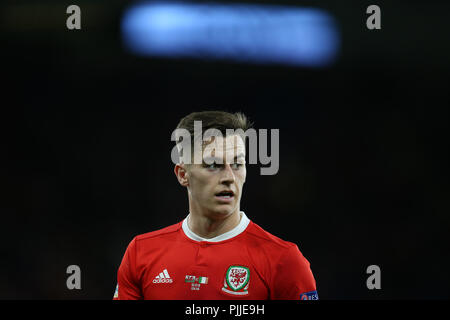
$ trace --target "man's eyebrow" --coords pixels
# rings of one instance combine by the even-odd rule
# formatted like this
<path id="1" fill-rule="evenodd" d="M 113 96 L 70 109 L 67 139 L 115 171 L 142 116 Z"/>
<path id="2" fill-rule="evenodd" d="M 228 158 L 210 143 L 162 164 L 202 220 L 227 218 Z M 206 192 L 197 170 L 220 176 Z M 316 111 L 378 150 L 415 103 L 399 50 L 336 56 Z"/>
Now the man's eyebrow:
<path id="1" fill-rule="evenodd" d="M 209 160 L 208 162 L 214 162 L 218 163 L 219 162 L 223 162 L 223 160 L 221 158 L 214 156 L 203 157 L 203 162 L 207 162 L 205 160 Z M 240 153 L 234 157 L 233 160 L 237 160 L 239 158 L 244 158 L 245 160 L 245 155 L 244 153 Z"/>
<path id="2" fill-rule="evenodd" d="M 219 157 L 211 156 L 207 156 L 209 157 L 204 157 L 203 160 L 203 162 L 213 162 L 217 163 L 222 161 L 221 160 Z M 206 161 L 207 160 L 209 161 Z"/>

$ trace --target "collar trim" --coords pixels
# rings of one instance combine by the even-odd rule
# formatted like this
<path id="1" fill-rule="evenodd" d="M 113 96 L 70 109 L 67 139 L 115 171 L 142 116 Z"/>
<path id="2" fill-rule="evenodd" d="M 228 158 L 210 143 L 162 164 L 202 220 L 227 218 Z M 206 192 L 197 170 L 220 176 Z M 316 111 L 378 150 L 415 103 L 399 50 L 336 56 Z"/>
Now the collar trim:
<path id="1" fill-rule="evenodd" d="M 183 220 L 182 225 L 182 229 L 186 236 L 192 240 L 199 242 L 201 241 L 212 242 L 217 242 L 227 240 L 237 236 L 245 230 L 250 222 L 249 218 L 246 215 L 243 211 L 240 211 L 241 218 L 239 223 L 236 227 L 229 231 L 213 238 L 204 238 L 199 236 L 190 230 L 188 225 L 188 221 L 190 214 Z"/>

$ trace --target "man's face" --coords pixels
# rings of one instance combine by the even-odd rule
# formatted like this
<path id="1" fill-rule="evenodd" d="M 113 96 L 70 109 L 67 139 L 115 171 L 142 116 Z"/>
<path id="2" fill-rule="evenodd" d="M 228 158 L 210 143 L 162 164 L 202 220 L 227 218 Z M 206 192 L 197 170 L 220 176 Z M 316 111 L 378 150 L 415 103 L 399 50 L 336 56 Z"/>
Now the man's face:
<path id="1" fill-rule="evenodd" d="M 192 164 L 187 166 L 187 170 L 188 189 L 190 202 L 193 209 L 199 208 L 221 216 L 226 216 L 232 213 L 236 210 L 240 210 L 240 201 L 244 182 L 246 178 L 245 155 L 245 143 L 239 135 L 232 135 L 225 137 L 217 137 L 210 143 L 203 147 L 203 164 Z"/>

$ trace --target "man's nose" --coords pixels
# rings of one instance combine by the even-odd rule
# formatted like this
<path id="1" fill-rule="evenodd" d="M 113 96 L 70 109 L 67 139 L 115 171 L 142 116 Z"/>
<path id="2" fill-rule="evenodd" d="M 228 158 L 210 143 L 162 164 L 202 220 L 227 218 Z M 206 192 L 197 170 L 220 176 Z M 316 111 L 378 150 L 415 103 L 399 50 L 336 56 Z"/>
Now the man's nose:
<path id="1" fill-rule="evenodd" d="M 230 164 L 225 164 L 223 168 L 221 177 L 220 182 L 221 183 L 226 184 L 230 184 L 235 182 L 235 176 Z"/>

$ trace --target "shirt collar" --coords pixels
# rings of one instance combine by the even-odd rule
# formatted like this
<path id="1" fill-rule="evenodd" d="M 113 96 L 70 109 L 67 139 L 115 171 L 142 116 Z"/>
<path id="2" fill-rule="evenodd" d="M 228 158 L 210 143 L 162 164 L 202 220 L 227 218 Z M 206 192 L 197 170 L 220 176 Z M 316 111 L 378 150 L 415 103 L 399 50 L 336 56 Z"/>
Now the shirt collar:
<path id="1" fill-rule="evenodd" d="M 247 227 L 250 221 L 244 212 L 240 211 L 241 218 L 239 223 L 236 227 L 229 231 L 217 236 L 213 238 L 204 238 L 199 236 L 190 230 L 188 224 L 188 219 L 190 214 L 183 220 L 182 224 L 182 228 L 186 236 L 191 239 L 195 241 L 199 241 L 216 242 L 227 240 L 232 238 L 238 235 L 244 231 Z"/>

